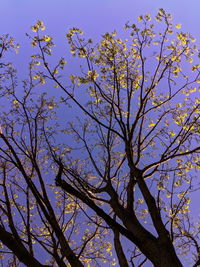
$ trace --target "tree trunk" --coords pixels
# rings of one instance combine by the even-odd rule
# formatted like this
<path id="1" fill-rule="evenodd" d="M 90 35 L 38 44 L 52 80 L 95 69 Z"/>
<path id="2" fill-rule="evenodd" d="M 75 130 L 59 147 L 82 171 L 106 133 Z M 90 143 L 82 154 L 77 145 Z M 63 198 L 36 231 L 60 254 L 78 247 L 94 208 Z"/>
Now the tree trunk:
<path id="1" fill-rule="evenodd" d="M 158 253 L 154 255 L 152 255 L 153 260 L 151 261 L 153 262 L 155 267 L 181 267 L 183 266 L 180 261 L 178 257 L 175 252 L 174 248 L 172 244 L 162 245 L 161 243 L 160 248 L 159 250 L 158 248 Z"/>

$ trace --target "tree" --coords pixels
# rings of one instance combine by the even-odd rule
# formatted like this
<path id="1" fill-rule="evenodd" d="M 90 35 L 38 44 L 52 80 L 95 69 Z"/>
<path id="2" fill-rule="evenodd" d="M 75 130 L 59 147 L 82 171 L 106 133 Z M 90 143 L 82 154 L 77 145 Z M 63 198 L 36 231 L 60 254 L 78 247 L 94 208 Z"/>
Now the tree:
<path id="1" fill-rule="evenodd" d="M 199 188 L 196 174 L 199 168 L 199 139 L 200 131 L 199 118 L 200 102 L 197 96 L 200 80 L 199 64 L 194 63 L 198 49 L 193 43 L 195 39 L 188 33 L 182 33 L 180 24 L 173 26 L 171 22 L 171 15 L 160 9 L 156 17 L 162 31 L 157 34 L 149 14 L 138 18 L 140 26 L 126 24 L 125 29 L 129 37 L 124 40 L 118 38 L 116 32 L 104 34 L 98 45 L 82 37 L 81 29 L 74 28 L 66 35 L 72 55 L 80 57 L 85 61 L 79 74 L 70 76 L 71 84 L 65 86 L 64 75 L 64 68 L 66 61 L 62 57 L 54 67 L 48 58 L 52 55 L 53 38 L 47 35 L 41 35 L 40 31 L 46 29 L 40 20 L 31 28 L 35 35 L 30 37 L 32 44 L 38 48 L 38 53 L 33 55 L 29 67 L 29 75 L 18 90 L 17 74 L 11 63 L 5 63 L 4 55 L 7 50 L 16 48 L 13 41 L 8 35 L 0 38 L 1 56 L 1 97 L 6 105 L 1 115 L 0 151 L 1 199 L 0 205 L 1 215 L 0 227 L 1 253 L 10 266 L 18 266 L 19 261 L 28 266 L 100 266 L 104 263 L 123 266 L 141 266 L 150 261 L 155 266 L 184 266 L 184 254 L 190 257 L 194 267 L 200 262 L 199 225 L 189 213 L 190 198 L 193 192 Z M 54 83 L 57 96 L 48 95 L 46 86 L 50 86 Z M 79 108 L 79 119 L 72 115 L 71 109 Z M 63 118 L 66 109 L 68 114 Z"/>

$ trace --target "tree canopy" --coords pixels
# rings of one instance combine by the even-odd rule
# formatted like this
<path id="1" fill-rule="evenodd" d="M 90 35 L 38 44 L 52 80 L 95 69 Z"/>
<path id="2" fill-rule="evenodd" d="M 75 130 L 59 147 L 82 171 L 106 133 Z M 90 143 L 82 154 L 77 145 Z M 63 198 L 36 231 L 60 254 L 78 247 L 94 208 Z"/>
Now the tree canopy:
<path id="1" fill-rule="evenodd" d="M 199 115 L 200 111 L 199 89 L 200 77 L 199 51 L 194 38 L 188 33 L 181 32 L 181 24 L 173 25 L 171 15 L 160 9 L 153 20 L 149 14 L 139 17 L 136 24 L 126 23 L 124 38 L 119 38 L 116 31 L 104 34 L 98 43 L 83 37 L 83 32 L 77 28 L 72 28 L 66 35 L 72 56 L 77 57 L 77 73 L 67 77 L 64 57 L 59 59 L 57 63 L 51 59 L 54 48 L 54 38 L 44 33 L 45 27 L 42 21 L 38 21 L 31 29 L 33 34 L 28 35 L 36 52 L 31 56 L 27 78 L 21 81 L 14 66 L 6 60 L 6 54 L 19 48 L 7 34 L 0 38 L 0 89 L 1 105 L 0 158 L 0 256 L 4 266 L 20 266 L 22 262 L 27 266 L 123 266 L 144 266 L 149 263 L 156 267 L 173 266 L 183 266 L 188 258 L 193 266 L 198 266 L 200 259 L 199 232 L 200 224 L 196 215 L 190 214 L 190 198 L 199 188 L 197 173 L 199 169 L 200 135 Z"/>

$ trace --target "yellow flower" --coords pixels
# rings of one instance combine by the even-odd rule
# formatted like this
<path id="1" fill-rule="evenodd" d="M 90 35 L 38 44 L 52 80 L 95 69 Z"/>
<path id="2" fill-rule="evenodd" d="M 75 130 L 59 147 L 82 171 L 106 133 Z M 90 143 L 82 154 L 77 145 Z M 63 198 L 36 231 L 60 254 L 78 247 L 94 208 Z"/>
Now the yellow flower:
<path id="1" fill-rule="evenodd" d="M 167 34 L 168 33 L 169 34 L 173 34 L 173 30 L 168 30 Z"/>
<path id="2" fill-rule="evenodd" d="M 174 131 L 170 131 L 170 135 L 173 136 L 176 134 Z"/>
<path id="3" fill-rule="evenodd" d="M 94 71 L 88 71 L 88 77 L 94 80 L 97 80 L 95 79 L 99 76 L 97 72 L 95 71 L 97 70 L 92 70 Z"/>
<path id="4" fill-rule="evenodd" d="M 45 28 L 43 21 L 38 20 L 36 25 L 37 25 L 42 31 L 46 29 Z"/>
<path id="5" fill-rule="evenodd" d="M 148 13 L 143 17 L 148 21 L 152 20 L 151 19 L 151 17 L 149 13 Z"/>
<path id="6" fill-rule="evenodd" d="M 46 82 L 44 78 L 41 78 L 40 81 L 41 84 L 45 84 Z"/>
<path id="7" fill-rule="evenodd" d="M 178 56 L 173 55 L 171 59 L 173 61 L 175 61 L 177 57 Z"/>
<path id="8" fill-rule="evenodd" d="M 175 28 L 180 29 L 181 29 L 182 24 L 181 26 L 181 24 L 177 24 L 176 23 Z"/>
<path id="9" fill-rule="evenodd" d="M 46 35 L 44 35 L 43 38 L 43 40 L 47 42 L 51 40 L 51 37 Z"/>
<path id="10" fill-rule="evenodd" d="M 61 58 L 60 63 L 61 65 L 65 65 L 66 63 L 66 61 L 62 59 Z"/>
<path id="11" fill-rule="evenodd" d="M 33 76 L 33 79 L 39 79 L 41 77 L 37 74 Z"/>
<path id="12" fill-rule="evenodd" d="M 15 104 L 18 104 L 18 101 L 16 99 L 12 101 L 14 105 Z"/>
<path id="13" fill-rule="evenodd" d="M 57 74 L 58 73 L 58 69 L 54 69 L 53 74 Z"/>
<path id="14" fill-rule="evenodd" d="M 31 41 L 31 44 L 33 47 L 37 45 L 37 43 L 33 41 L 32 43 Z"/>
<path id="15" fill-rule="evenodd" d="M 154 127 L 155 125 L 156 124 L 152 121 L 148 126 L 149 127 Z"/>
<path id="16" fill-rule="evenodd" d="M 172 72 L 175 73 L 182 71 L 181 70 L 181 68 L 179 66 L 175 66 Z"/>
<path id="17" fill-rule="evenodd" d="M 37 32 L 39 28 L 36 26 L 32 26 L 31 29 L 33 32 Z"/>
<path id="18" fill-rule="evenodd" d="M 190 63 L 194 62 L 193 61 L 193 58 L 189 58 L 188 61 Z"/>
<path id="19" fill-rule="evenodd" d="M 185 193 L 180 193 L 177 195 L 179 199 L 182 199 L 184 197 Z"/>
<path id="20" fill-rule="evenodd" d="M 194 88 L 189 89 L 189 93 L 190 93 L 196 92 L 196 87 Z"/>

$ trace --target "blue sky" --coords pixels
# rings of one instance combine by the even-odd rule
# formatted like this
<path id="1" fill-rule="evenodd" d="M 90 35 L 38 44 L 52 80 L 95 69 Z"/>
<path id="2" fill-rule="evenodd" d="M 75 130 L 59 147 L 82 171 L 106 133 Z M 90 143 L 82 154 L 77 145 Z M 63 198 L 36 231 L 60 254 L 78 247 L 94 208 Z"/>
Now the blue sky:
<path id="1" fill-rule="evenodd" d="M 139 15 L 149 12 L 155 14 L 158 8 L 162 7 L 168 12 L 172 13 L 176 23 L 182 23 L 185 30 L 191 32 L 197 36 L 200 34 L 199 21 L 199 10 L 200 4 L 199 0 L 193 0 L 189 1 L 183 0 L 170 0 L 166 1 L 162 0 L 33 0 L 0 0 L 1 8 L 0 27 L 0 33 L 11 33 L 17 40 L 22 42 L 25 37 L 24 33 L 29 31 L 29 27 L 39 19 L 44 21 L 47 27 L 48 31 L 53 33 L 57 38 L 61 38 L 69 27 L 80 27 L 85 30 L 88 34 L 97 35 L 111 30 L 115 28 L 118 29 L 122 28 L 123 24 L 129 20 L 134 20 Z"/>
<path id="2" fill-rule="evenodd" d="M 16 42 L 20 43 L 21 48 L 18 55 L 12 54 L 12 60 L 21 65 L 15 65 L 21 73 L 26 72 L 30 55 L 34 52 L 30 45 L 30 40 L 26 37 L 25 33 L 31 33 L 30 26 L 34 25 L 37 20 L 43 20 L 46 26 L 46 33 L 51 35 L 55 38 L 56 48 L 59 54 L 65 56 L 67 51 L 67 44 L 65 36 L 70 27 L 79 27 L 86 33 L 87 37 L 96 38 L 100 37 L 103 33 L 116 29 L 120 33 L 123 29 L 124 24 L 128 21 L 132 22 L 137 21 L 137 17 L 142 14 L 149 13 L 155 15 L 159 8 L 163 8 L 167 12 L 172 13 L 174 23 L 181 23 L 183 31 L 187 31 L 191 32 L 193 36 L 197 38 L 197 45 L 200 41 L 200 15 L 199 17 L 200 4 L 200 0 L 170 0 L 166 1 L 162 0 L 0 0 L 1 13 L 0 20 L 0 35 L 4 33 L 8 33 L 15 38 Z"/>
<path id="3" fill-rule="evenodd" d="M 30 41 L 25 35 L 25 33 L 31 33 L 30 26 L 34 25 L 37 20 L 41 20 L 45 23 L 47 31 L 46 32 L 54 37 L 59 54 L 65 56 L 66 42 L 65 34 L 70 27 L 79 27 L 86 33 L 87 37 L 98 38 L 107 31 L 111 31 L 115 29 L 120 33 L 123 29 L 124 24 L 128 21 L 132 22 L 137 20 L 137 16 L 147 13 L 155 15 L 159 8 L 163 8 L 168 12 L 173 14 L 173 18 L 174 23 L 181 23 L 183 31 L 190 31 L 197 39 L 197 44 L 200 35 L 199 16 L 200 0 L 194 0 L 189 1 L 183 0 L 170 0 L 166 1 L 162 0 L 0 0 L 1 13 L 0 20 L 0 35 L 7 33 L 14 37 L 17 43 L 20 43 L 21 48 L 17 57 L 13 57 L 13 60 L 22 63 L 27 64 L 29 56 L 32 52 L 30 45 Z"/>
<path id="4" fill-rule="evenodd" d="M 200 6 L 200 0 L 112 0 L 0 0 L 0 9 L 1 13 L 0 20 L 0 35 L 7 33 L 14 37 L 17 43 L 20 43 L 21 48 L 18 55 L 13 57 L 14 61 L 27 63 L 29 60 L 29 56 L 33 51 L 30 45 L 30 40 L 26 37 L 25 33 L 31 33 L 30 26 L 34 25 L 37 20 L 42 20 L 46 26 L 46 32 L 54 37 L 59 54 L 65 56 L 67 50 L 65 34 L 72 27 L 79 27 L 86 33 L 87 37 L 97 38 L 104 33 L 116 29 L 119 34 L 122 30 L 124 25 L 127 21 L 133 22 L 136 21 L 138 16 L 147 13 L 155 15 L 159 8 L 163 8 L 167 12 L 172 14 L 174 23 L 181 23 L 183 31 L 190 32 L 193 36 L 197 38 L 197 44 L 200 44 L 200 18 L 199 14 Z M 26 70 L 26 65 L 19 65 L 22 72 Z M 193 199 L 199 199 L 198 194 Z"/>
<path id="5" fill-rule="evenodd" d="M 60 56 L 66 56 L 67 44 L 65 34 L 72 27 L 79 27 L 86 33 L 87 38 L 97 39 L 103 34 L 108 31 L 113 31 L 115 28 L 119 34 L 123 31 L 124 24 L 128 21 L 132 22 L 136 21 L 138 16 L 147 13 L 155 15 L 159 8 L 163 8 L 168 12 L 173 14 L 173 22 L 182 24 L 183 31 L 190 31 L 197 39 L 197 44 L 200 35 L 199 16 L 200 0 L 194 0 L 189 1 L 183 0 L 170 0 L 166 1 L 162 0 L 0 0 L 1 13 L 0 20 L 0 34 L 10 33 L 21 47 L 17 56 L 12 55 L 12 61 L 18 63 L 16 67 L 20 66 L 20 71 L 25 72 L 21 67 L 22 65 L 26 68 L 29 61 L 29 57 L 34 51 L 30 45 L 30 40 L 26 37 L 25 33 L 31 33 L 30 26 L 34 25 L 39 20 L 45 21 L 46 29 L 46 33 L 54 37 L 56 45 L 56 50 Z"/>

